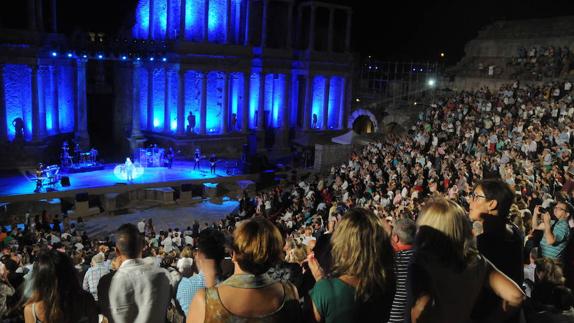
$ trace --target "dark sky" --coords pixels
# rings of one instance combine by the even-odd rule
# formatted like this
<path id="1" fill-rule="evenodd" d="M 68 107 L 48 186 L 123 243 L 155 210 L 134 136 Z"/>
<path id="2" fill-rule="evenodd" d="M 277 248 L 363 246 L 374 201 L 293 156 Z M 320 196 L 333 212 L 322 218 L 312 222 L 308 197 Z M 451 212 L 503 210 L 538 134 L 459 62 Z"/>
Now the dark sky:
<path id="1" fill-rule="evenodd" d="M 446 62 L 453 65 L 464 55 L 464 44 L 475 37 L 480 28 L 496 20 L 535 18 L 574 15 L 574 0 L 485 0 L 479 1 L 457 0 L 433 0 L 421 1 L 403 0 L 393 1 L 371 0 L 323 0 L 348 5 L 353 8 L 353 48 L 363 56 L 371 55 L 382 60 L 438 60 L 440 52 L 446 52 Z M 135 7 L 138 0 L 59 0 L 59 23 L 62 30 L 72 30 L 76 25 L 85 30 L 112 32 L 117 29 Z M 4 20 L 17 16 L 4 10 Z M 19 0 L 20 6 L 25 5 L 26 1 Z"/>

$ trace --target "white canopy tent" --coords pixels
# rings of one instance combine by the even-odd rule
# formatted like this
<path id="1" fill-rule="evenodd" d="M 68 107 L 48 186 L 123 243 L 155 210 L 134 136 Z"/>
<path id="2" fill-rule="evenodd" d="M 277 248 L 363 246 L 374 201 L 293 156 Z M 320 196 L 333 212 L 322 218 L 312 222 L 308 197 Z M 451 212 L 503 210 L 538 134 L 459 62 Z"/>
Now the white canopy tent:
<path id="1" fill-rule="evenodd" d="M 373 141 L 368 138 L 364 137 L 358 134 L 352 130 L 350 130 L 350 131 L 342 135 L 335 137 L 334 136 L 331 140 L 332 142 L 344 145 L 365 145 Z"/>

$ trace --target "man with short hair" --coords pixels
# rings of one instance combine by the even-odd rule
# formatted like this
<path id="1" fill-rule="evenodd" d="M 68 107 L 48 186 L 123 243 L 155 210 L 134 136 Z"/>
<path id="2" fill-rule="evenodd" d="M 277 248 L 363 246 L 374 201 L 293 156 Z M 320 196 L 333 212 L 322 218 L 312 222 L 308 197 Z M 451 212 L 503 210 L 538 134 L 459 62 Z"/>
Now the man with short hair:
<path id="1" fill-rule="evenodd" d="M 110 313 L 109 321 L 119 323 L 152 323 L 165 321 L 167 308 L 171 298 L 171 290 L 169 274 L 165 269 L 155 267 L 143 261 L 142 256 L 143 240 L 136 226 L 132 224 L 123 224 L 116 233 L 116 261 L 118 265 L 118 269 L 111 279 L 107 293 L 100 291 L 100 295 L 107 298 L 103 300 L 100 296 L 100 304 L 105 304 L 109 307 L 102 310 L 106 313 Z M 99 285 L 97 289 L 102 289 Z"/>
<path id="2" fill-rule="evenodd" d="M 109 273 L 110 270 L 104 265 L 105 257 L 103 253 L 98 253 L 92 257 L 91 263 L 92 267 L 89 268 L 84 276 L 83 283 L 83 289 L 91 293 L 96 302 L 98 300 L 98 296 L 97 289 L 100 278 Z"/>
<path id="3" fill-rule="evenodd" d="M 542 257 L 544 257 L 564 261 L 565 251 L 568 244 L 570 229 L 568 223 L 569 216 L 574 213 L 573 207 L 568 202 L 560 201 L 555 206 L 553 210 L 554 220 L 548 211 L 542 215 L 544 226 L 544 234 L 540 243 L 540 249 Z M 536 221 L 539 214 L 539 209 L 537 206 L 535 209 L 533 222 Z"/>
<path id="4" fill-rule="evenodd" d="M 413 247 L 416 231 L 416 225 L 414 221 L 407 218 L 396 220 L 391 237 L 393 246 L 395 251 L 394 264 L 394 269 L 396 284 L 395 293 L 388 322 L 404 322 L 407 304 L 407 285 L 408 265 L 414 253 Z"/>

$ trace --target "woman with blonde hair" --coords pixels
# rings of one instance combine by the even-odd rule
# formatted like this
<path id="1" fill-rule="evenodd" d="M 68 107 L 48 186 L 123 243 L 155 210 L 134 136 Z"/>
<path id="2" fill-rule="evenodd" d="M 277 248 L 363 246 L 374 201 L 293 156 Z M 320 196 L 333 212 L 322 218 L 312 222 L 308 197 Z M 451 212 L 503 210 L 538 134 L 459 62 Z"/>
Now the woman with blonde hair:
<path id="1" fill-rule="evenodd" d="M 485 286 L 489 286 L 502 301 L 502 316 L 508 315 L 522 303 L 523 295 L 522 290 L 510 279 L 499 271 L 485 258 L 477 251 L 472 232 L 472 226 L 465 212 L 456 202 L 442 198 L 438 198 L 427 202 L 417 221 L 418 230 L 415 243 L 416 253 L 412 262 L 409 266 L 409 275 L 410 287 L 408 292 L 410 301 L 410 313 L 412 322 L 473 322 L 472 316 L 473 308 Z M 504 317 L 492 317 L 489 322 L 499 322 Z"/>
<path id="2" fill-rule="evenodd" d="M 347 212 L 337 226 L 331 240 L 332 271 L 330 277 L 326 277 L 313 255 L 309 256 L 309 266 L 317 282 L 310 293 L 313 310 L 312 319 L 325 322 L 386 322 L 389 316 L 392 299 L 392 289 L 394 285 L 392 277 L 392 266 L 393 252 L 389 237 L 384 228 L 384 220 L 368 210 L 356 208 Z"/>
<path id="3" fill-rule="evenodd" d="M 268 220 L 260 217 L 255 217 L 240 223 L 234 232 L 234 236 L 232 260 L 235 266 L 233 275 L 215 287 L 199 290 L 193 299 L 189 310 L 187 323 L 202 322 L 300 322 L 300 317 L 297 289 L 291 283 L 282 281 L 278 282 L 271 279 L 267 273 L 269 269 L 281 260 L 284 243 L 279 229 Z"/>

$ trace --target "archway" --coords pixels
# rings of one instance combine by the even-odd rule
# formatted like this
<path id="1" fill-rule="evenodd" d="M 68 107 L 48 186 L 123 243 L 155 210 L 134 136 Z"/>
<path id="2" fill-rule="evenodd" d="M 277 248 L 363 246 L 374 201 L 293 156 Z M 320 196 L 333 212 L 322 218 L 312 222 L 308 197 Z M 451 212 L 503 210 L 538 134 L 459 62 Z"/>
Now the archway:
<path id="1" fill-rule="evenodd" d="M 362 115 L 355 119 L 354 123 L 353 124 L 353 131 L 359 134 L 363 134 L 372 133 L 374 132 L 374 125 L 368 116 Z"/>
<path id="2" fill-rule="evenodd" d="M 378 123 L 373 113 L 368 110 L 362 109 L 358 109 L 353 112 L 349 118 L 348 124 L 348 128 L 352 128 L 355 132 L 360 133 L 365 133 L 378 132 Z M 355 129 L 355 124 L 357 125 L 357 129 Z"/>

